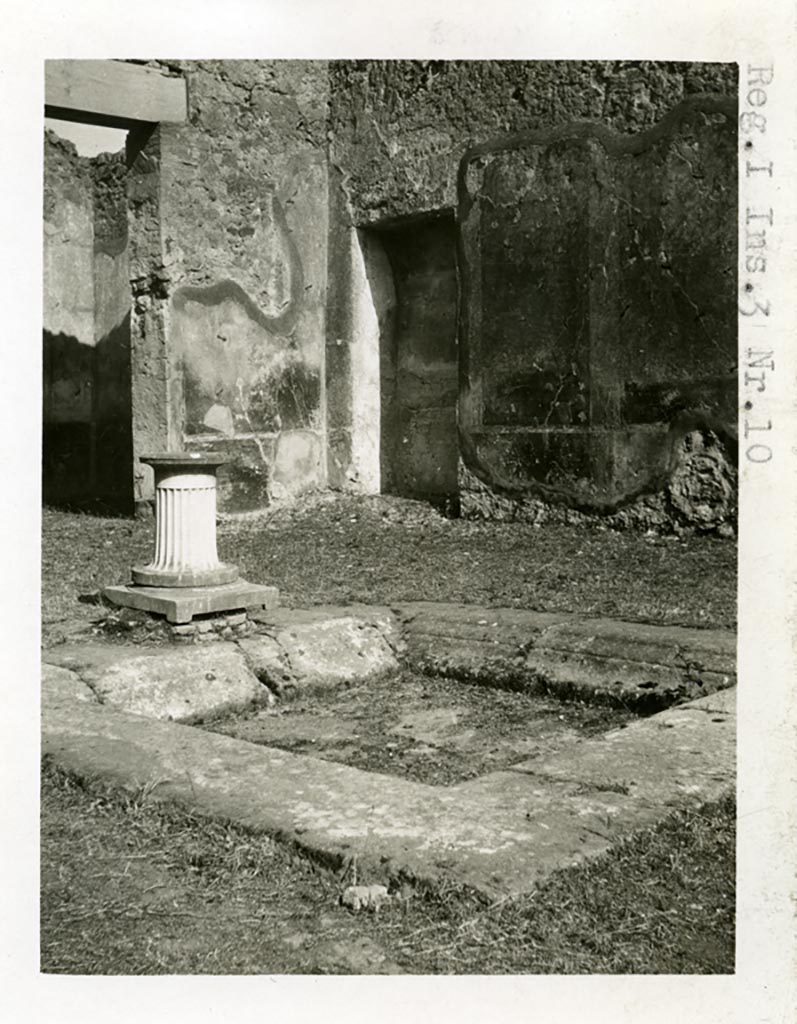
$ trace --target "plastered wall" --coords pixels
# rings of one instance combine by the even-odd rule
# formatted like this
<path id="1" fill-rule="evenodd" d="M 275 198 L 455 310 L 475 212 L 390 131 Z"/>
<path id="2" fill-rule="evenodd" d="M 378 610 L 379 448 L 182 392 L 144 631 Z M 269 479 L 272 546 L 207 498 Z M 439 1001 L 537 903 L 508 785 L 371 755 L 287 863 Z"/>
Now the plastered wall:
<path id="1" fill-rule="evenodd" d="M 733 517 L 735 420 L 735 66 L 645 62 L 289 61 L 163 61 L 150 63 L 187 81 L 188 121 L 131 131 L 124 168 L 127 236 L 118 227 L 118 166 L 101 187 L 63 150 L 51 163 L 45 249 L 49 295 L 45 330 L 72 340 L 76 370 L 66 391 L 55 344 L 45 345 L 49 422 L 67 424 L 97 450 L 98 421 L 126 408 L 118 397 L 129 380 L 129 445 L 135 455 L 178 448 L 219 451 L 229 459 L 219 478 L 221 510 L 244 513 L 319 486 L 448 497 L 468 515 L 543 517 L 556 508 L 664 526 L 678 519 L 711 529 Z M 134 500 L 144 507 L 153 493 L 150 471 L 133 458 Z M 91 263 L 91 292 L 71 281 L 81 263 Z M 106 382 L 86 398 L 87 365 Z M 67 232 L 75 258 L 57 255 Z M 691 115 L 673 119 L 672 112 L 686 100 Z M 106 197 L 101 218 L 96 215 L 98 188 Z M 70 308 L 58 307 L 54 296 L 68 294 Z"/>
<path id="2" fill-rule="evenodd" d="M 229 461 L 219 475 L 220 506 L 225 511 L 249 511 L 325 483 L 325 429 L 323 380 L 327 213 L 326 188 L 326 65 L 316 62 L 197 61 L 170 65 L 169 70 L 187 76 L 190 110 L 187 124 L 162 126 L 143 146 L 141 160 L 149 159 L 158 179 L 148 219 L 157 222 L 156 255 L 142 247 L 141 266 L 160 260 L 157 274 L 142 272 L 138 299 L 141 334 L 147 336 L 147 318 L 155 321 L 148 356 L 155 371 L 153 384 L 168 415 L 160 426 L 160 444 L 225 453 Z M 147 238 L 145 213 L 138 235 Z"/>

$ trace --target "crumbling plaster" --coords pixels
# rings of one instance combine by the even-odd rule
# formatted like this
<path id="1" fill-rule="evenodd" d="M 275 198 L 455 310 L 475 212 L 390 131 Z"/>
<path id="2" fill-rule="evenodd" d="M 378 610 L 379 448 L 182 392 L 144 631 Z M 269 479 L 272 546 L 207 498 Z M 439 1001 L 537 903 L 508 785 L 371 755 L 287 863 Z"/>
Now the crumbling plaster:
<path id="1" fill-rule="evenodd" d="M 460 229 L 460 497 L 465 514 L 504 514 L 558 517 L 554 505 L 645 524 L 728 528 L 735 515 L 735 191 L 734 65 L 636 62 L 360 62 L 337 62 L 331 66 L 330 155 L 342 206 L 356 224 L 378 227 L 428 211 L 457 210 Z M 488 189 L 477 229 L 457 189 L 457 164 L 468 149 L 514 136 L 538 135 L 536 179 L 531 148 L 515 147 L 520 164 L 500 189 Z M 644 157 L 611 166 L 602 138 L 643 137 L 687 98 L 715 97 L 725 113 L 708 114 Z M 586 162 L 555 137 L 581 122 L 601 138 Z M 549 305 L 547 325 L 532 293 Z M 506 153 L 499 173 L 506 176 L 511 161 Z M 709 465 L 695 451 L 714 451 Z"/>
<path id="2" fill-rule="evenodd" d="M 165 416 L 145 436 L 156 445 L 226 453 L 230 460 L 219 476 L 221 508 L 245 512 L 308 487 L 324 485 L 325 416 L 322 384 L 326 285 L 326 66 L 324 62 L 280 61 L 183 61 L 168 63 L 166 70 L 187 77 L 190 116 L 185 124 L 161 124 L 136 158 L 150 160 L 158 178 L 154 194 L 140 203 L 141 269 L 135 313 L 143 343 L 140 363 L 149 364 L 150 394 L 141 396 L 142 419 L 157 390 Z M 148 497 L 146 479 L 140 496 Z"/>
<path id="3" fill-rule="evenodd" d="M 335 61 L 330 63 L 330 161 L 340 169 L 340 183 L 356 221 L 361 225 L 430 210 L 457 208 L 456 180 L 458 163 L 468 147 L 505 134 L 561 126 L 573 121 L 591 120 L 625 134 L 650 128 L 684 97 L 700 93 L 714 93 L 732 97 L 736 96 L 736 67 L 728 64 L 636 61 Z"/>
<path id="4" fill-rule="evenodd" d="M 377 236 L 397 226 L 409 231 L 413 217 L 458 214 L 457 165 L 470 146 L 522 132 L 555 131 L 577 120 L 625 134 L 649 130 L 683 99 L 701 93 L 733 98 L 736 88 L 736 67 L 711 63 L 442 61 L 147 61 L 187 81 L 189 120 L 131 132 L 127 155 L 128 257 L 131 286 L 132 443 L 137 454 L 171 447 L 224 452 L 231 459 L 219 485 L 223 511 L 247 511 L 312 486 L 338 486 L 369 492 L 383 487 L 390 373 L 378 372 L 400 297 L 384 271 L 389 261 Z M 470 458 L 469 437 L 460 438 L 459 472 L 464 511 L 492 515 L 491 508 L 579 504 L 582 498 L 534 491 L 527 465 L 508 483 L 504 472 L 512 459 L 525 459 L 515 439 L 512 451 L 498 443 L 512 413 L 507 389 L 494 377 L 481 380 L 463 370 L 463 328 L 460 321 L 460 406 L 477 392 L 492 403 L 495 431 L 481 442 L 480 461 Z M 612 473 L 622 475 L 634 450 L 642 463 L 650 457 L 666 468 L 665 477 L 655 480 L 657 495 L 678 487 L 683 496 L 691 486 L 673 483 L 676 468 L 697 458 L 695 452 L 718 451 L 724 480 L 734 490 L 729 410 L 723 407 L 717 433 L 701 422 L 685 423 L 678 440 L 663 460 L 636 429 L 634 447 L 622 441 L 626 423 L 607 449 Z M 662 406 L 655 432 L 685 411 L 680 396 L 656 396 L 652 403 L 643 374 L 625 392 L 626 405 Z M 569 369 L 554 390 L 577 420 L 581 401 L 586 416 L 594 388 Z M 674 375 L 676 393 L 703 355 L 692 342 Z M 663 513 L 664 520 L 691 518 L 689 502 L 672 492 Z M 143 504 L 152 495 L 146 468 L 136 465 L 136 499 Z M 103 273 L 109 278 L 122 276 L 120 255 L 105 248 Z M 675 295 L 657 311 L 666 320 L 689 313 Z M 712 516 L 695 513 L 704 526 L 726 521 L 729 502 Z M 639 323 L 631 312 L 624 329 L 645 336 L 645 310 Z M 683 195 L 673 195 L 674 206 L 695 202 L 686 175 Z M 524 417 L 535 413 L 537 399 L 527 388 Z M 599 360 L 586 361 L 595 382 L 605 370 Z M 492 445 L 498 472 L 482 472 Z M 627 500 L 615 487 L 607 505 Z M 547 405 L 549 424 L 562 418 Z M 487 357 L 497 373 L 502 358 Z"/>

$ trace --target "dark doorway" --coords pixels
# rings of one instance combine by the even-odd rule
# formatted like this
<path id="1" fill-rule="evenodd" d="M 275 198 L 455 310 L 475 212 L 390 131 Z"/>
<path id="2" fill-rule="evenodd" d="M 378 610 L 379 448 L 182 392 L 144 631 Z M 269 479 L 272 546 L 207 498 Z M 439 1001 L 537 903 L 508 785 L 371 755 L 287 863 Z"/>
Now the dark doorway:
<path id="1" fill-rule="evenodd" d="M 457 466 L 458 462 L 457 413 L 458 376 L 456 315 L 457 309 L 456 229 L 453 214 L 439 214 L 415 218 L 374 232 L 387 255 L 392 272 L 396 300 L 390 315 L 381 319 L 380 360 L 381 418 L 380 468 L 383 492 L 431 502 L 455 515 L 458 510 Z"/>
<path id="2" fill-rule="evenodd" d="M 127 245 L 127 169 L 124 150 L 86 155 L 91 146 L 119 146 L 120 133 L 94 127 L 94 139 L 81 137 L 83 154 L 55 121 L 50 121 L 44 140 L 43 417 L 42 470 L 43 500 L 48 505 L 102 512 L 133 513 L 133 473 L 130 326 L 131 295 Z"/>

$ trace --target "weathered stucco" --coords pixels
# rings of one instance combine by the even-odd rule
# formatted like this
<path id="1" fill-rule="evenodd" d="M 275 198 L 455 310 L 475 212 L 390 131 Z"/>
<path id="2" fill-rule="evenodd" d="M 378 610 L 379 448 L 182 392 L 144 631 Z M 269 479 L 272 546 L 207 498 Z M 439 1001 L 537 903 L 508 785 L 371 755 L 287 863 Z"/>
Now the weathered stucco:
<path id="1" fill-rule="evenodd" d="M 676 451 L 687 433 L 701 428 L 732 440 L 735 430 L 736 379 L 735 268 L 735 106 L 731 100 L 693 98 L 647 132 L 623 137 L 588 124 L 554 133 L 530 133 L 473 149 L 461 167 L 459 216 L 462 232 L 460 263 L 462 284 L 460 428 L 463 460 L 486 484 L 607 512 L 634 498 L 663 488 L 673 471 Z"/>
<path id="2" fill-rule="evenodd" d="M 132 402 L 130 350 L 130 311 L 131 305 L 127 213 L 127 169 L 124 151 L 115 155 L 101 154 L 92 161 L 92 178 L 94 190 L 94 263 L 95 403 L 97 478 L 100 492 L 106 495 L 108 503 L 127 512 L 131 510 L 133 498 Z"/>
<path id="3" fill-rule="evenodd" d="M 735 509 L 735 66 L 645 62 L 353 61 L 152 61 L 153 67 L 187 79 L 188 121 L 136 128 L 129 136 L 126 163 L 107 163 L 93 182 L 93 214 L 86 213 L 87 168 L 64 149 L 53 163 L 46 226 L 47 290 L 70 298 L 47 308 L 45 330 L 76 340 L 75 373 L 58 371 L 52 342 L 47 350 L 47 423 L 74 423 L 98 452 L 98 438 L 127 454 L 107 470 L 115 490 L 124 489 L 121 466 L 132 461 L 137 506 L 151 499 L 152 478 L 136 457 L 168 449 L 216 451 L 230 459 L 218 478 L 221 510 L 247 512 L 319 485 L 428 498 L 468 514 L 543 518 L 563 512 L 666 527 L 686 523 L 705 529 L 728 526 Z M 104 382 L 87 399 L 86 374 Z M 58 255 L 66 234 L 76 257 Z M 89 365 L 84 347 L 106 354 Z M 59 462 L 50 431 L 50 465 Z M 671 113 L 687 98 L 686 116 Z"/>
<path id="4" fill-rule="evenodd" d="M 220 506 L 226 512 L 261 508 L 271 500 L 325 483 L 323 394 L 322 390 L 326 288 L 326 65 L 322 62 L 188 61 L 170 66 L 188 77 L 189 122 L 160 127 L 160 232 L 168 298 L 165 314 L 169 347 L 169 435 L 187 450 L 223 451 L 231 459 L 219 474 Z"/>
<path id="5" fill-rule="evenodd" d="M 341 171 L 340 185 L 359 224 L 457 206 L 456 181 L 458 163 L 467 148 L 502 134 L 560 126 L 573 121 L 593 120 L 619 132 L 635 132 L 651 127 L 685 96 L 705 92 L 736 96 L 736 66 L 727 64 L 693 64 L 685 62 L 617 61 L 335 61 L 330 63 L 330 160 Z"/>
<path id="6" fill-rule="evenodd" d="M 171 423 L 167 321 L 169 274 L 165 264 L 161 230 L 161 127 L 150 129 L 143 127 L 129 133 L 127 142 L 128 182 L 129 266 L 132 304 L 131 313 L 131 370 L 132 426 L 134 454 L 135 500 L 137 512 L 147 511 L 154 492 L 153 470 L 139 461 L 140 456 L 180 448 Z"/>
<path id="7" fill-rule="evenodd" d="M 656 525 L 685 524 L 712 529 L 733 519 L 735 506 L 736 368 L 735 276 L 736 242 L 735 66 L 640 62 L 361 62 L 331 64 L 330 112 L 333 201 L 356 225 L 411 232 L 419 214 L 456 210 L 459 227 L 459 498 L 465 515 L 540 515 L 555 505 Z M 387 374 L 382 398 L 400 421 L 394 380 Z M 686 450 L 714 451 L 713 468 L 688 456 Z M 431 311 L 439 297 L 429 288 L 420 300 Z M 711 514 L 696 494 L 712 489 Z M 470 150 L 459 184 L 454 165 Z M 382 409 L 382 427 L 389 430 L 390 411 Z M 671 113 L 686 98 L 683 117 Z M 412 494 L 412 482 L 404 480 L 402 493 Z M 409 460 L 422 467 L 422 450 Z M 389 441 L 403 434 L 395 423 Z"/>

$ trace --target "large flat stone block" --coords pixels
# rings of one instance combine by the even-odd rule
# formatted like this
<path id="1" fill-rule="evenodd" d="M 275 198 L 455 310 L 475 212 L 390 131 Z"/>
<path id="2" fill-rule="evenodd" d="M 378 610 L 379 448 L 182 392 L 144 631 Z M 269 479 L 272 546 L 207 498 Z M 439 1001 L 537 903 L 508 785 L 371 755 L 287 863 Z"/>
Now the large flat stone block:
<path id="1" fill-rule="evenodd" d="M 262 634 L 239 641 L 257 675 L 274 689 L 326 687 L 361 681 L 398 671 L 399 665 L 394 648 L 376 623 L 353 616 L 323 617 L 314 618 L 312 613 L 301 614 L 292 620 L 293 613 L 285 612 Z"/>
<path id="2" fill-rule="evenodd" d="M 71 60 L 48 60 L 45 64 L 45 103 L 50 116 L 71 120 L 78 119 L 86 123 L 128 128 L 140 122 L 184 122 L 188 113 L 185 78 L 168 76 L 159 69 L 134 65 L 118 60 Z"/>
<path id="3" fill-rule="evenodd" d="M 42 702 L 54 703 L 79 701 L 84 702 L 99 702 L 97 697 L 87 683 L 83 681 L 77 673 L 65 667 L 44 663 L 42 667 L 41 685 L 42 689 Z"/>
<path id="4" fill-rule="evenodd" d="M 540 782 L 566 782 L 575 778 L 592 787 L 596 793 L 616 792 L 629 797 L 634 805 L 674 805 L 686 799 L 705 801 L 715 799 L 720 792 L 732 790 L 735 777 L 736 739 L 735 688 L 675 707 L 583 743 L 565 753 L 558 752 L 551 756 L 532 759 L 514 765 L 512 771 L 529 773 Z"/>
<path id="5" fill-rule="evenodd" d="M 579 696 L 603 697 L 633 704 L 644 703 L 648 695 L 660 705 L 696 698 L 733 685 L 736 681 L 736 637 L 733 633 L 595 619 L 558 623 L 542 633 L 527 654 L 526 662 L 529 668 L 540 673 L 557 692 Z"/>
<path id="6" fill-rule="evenodd" d="M 736 685 L 736 636 L 733 632 L 583 618 L 570 614 L 417 602 L 400 605 L 410 663 L 424 671 L 508 688 L 531 689 L 542 687 L 561 696 L 632 706 L 652 711 Z"/>
<path id="7" fill-rule="evenodd" d="M 358 603 L 343 605 L 318 605 L 308 609 L 292 608 L 270 608 L 262 611 L 254 609 L 250 614 L 251 618 L 267 627 L 270 633 L 276 628 L 282 629 L 294 626 L 324 622 L 339 619 L 352 618 L 366 625 L 376 628 L 391 648 L 399 654 L 403 653 L 405 646 L 401 617 L 391 608 L 384 605 L 374 605 Z"/>
<path id="8" fill-rule="evenodd" d="M 101 702 L 135 714 L 157 719 L 188 723 L 219 713 L 269 703 L 270 694 L 249 669 L 243 655 L 234 644 L 219 643 L 210 646 L 144 650 L 130 646 L 70 645 L 47 653 L 46 658 L 60 667 L 45 666 L 48 678 L 66 669 L 90 688 Z"/>

